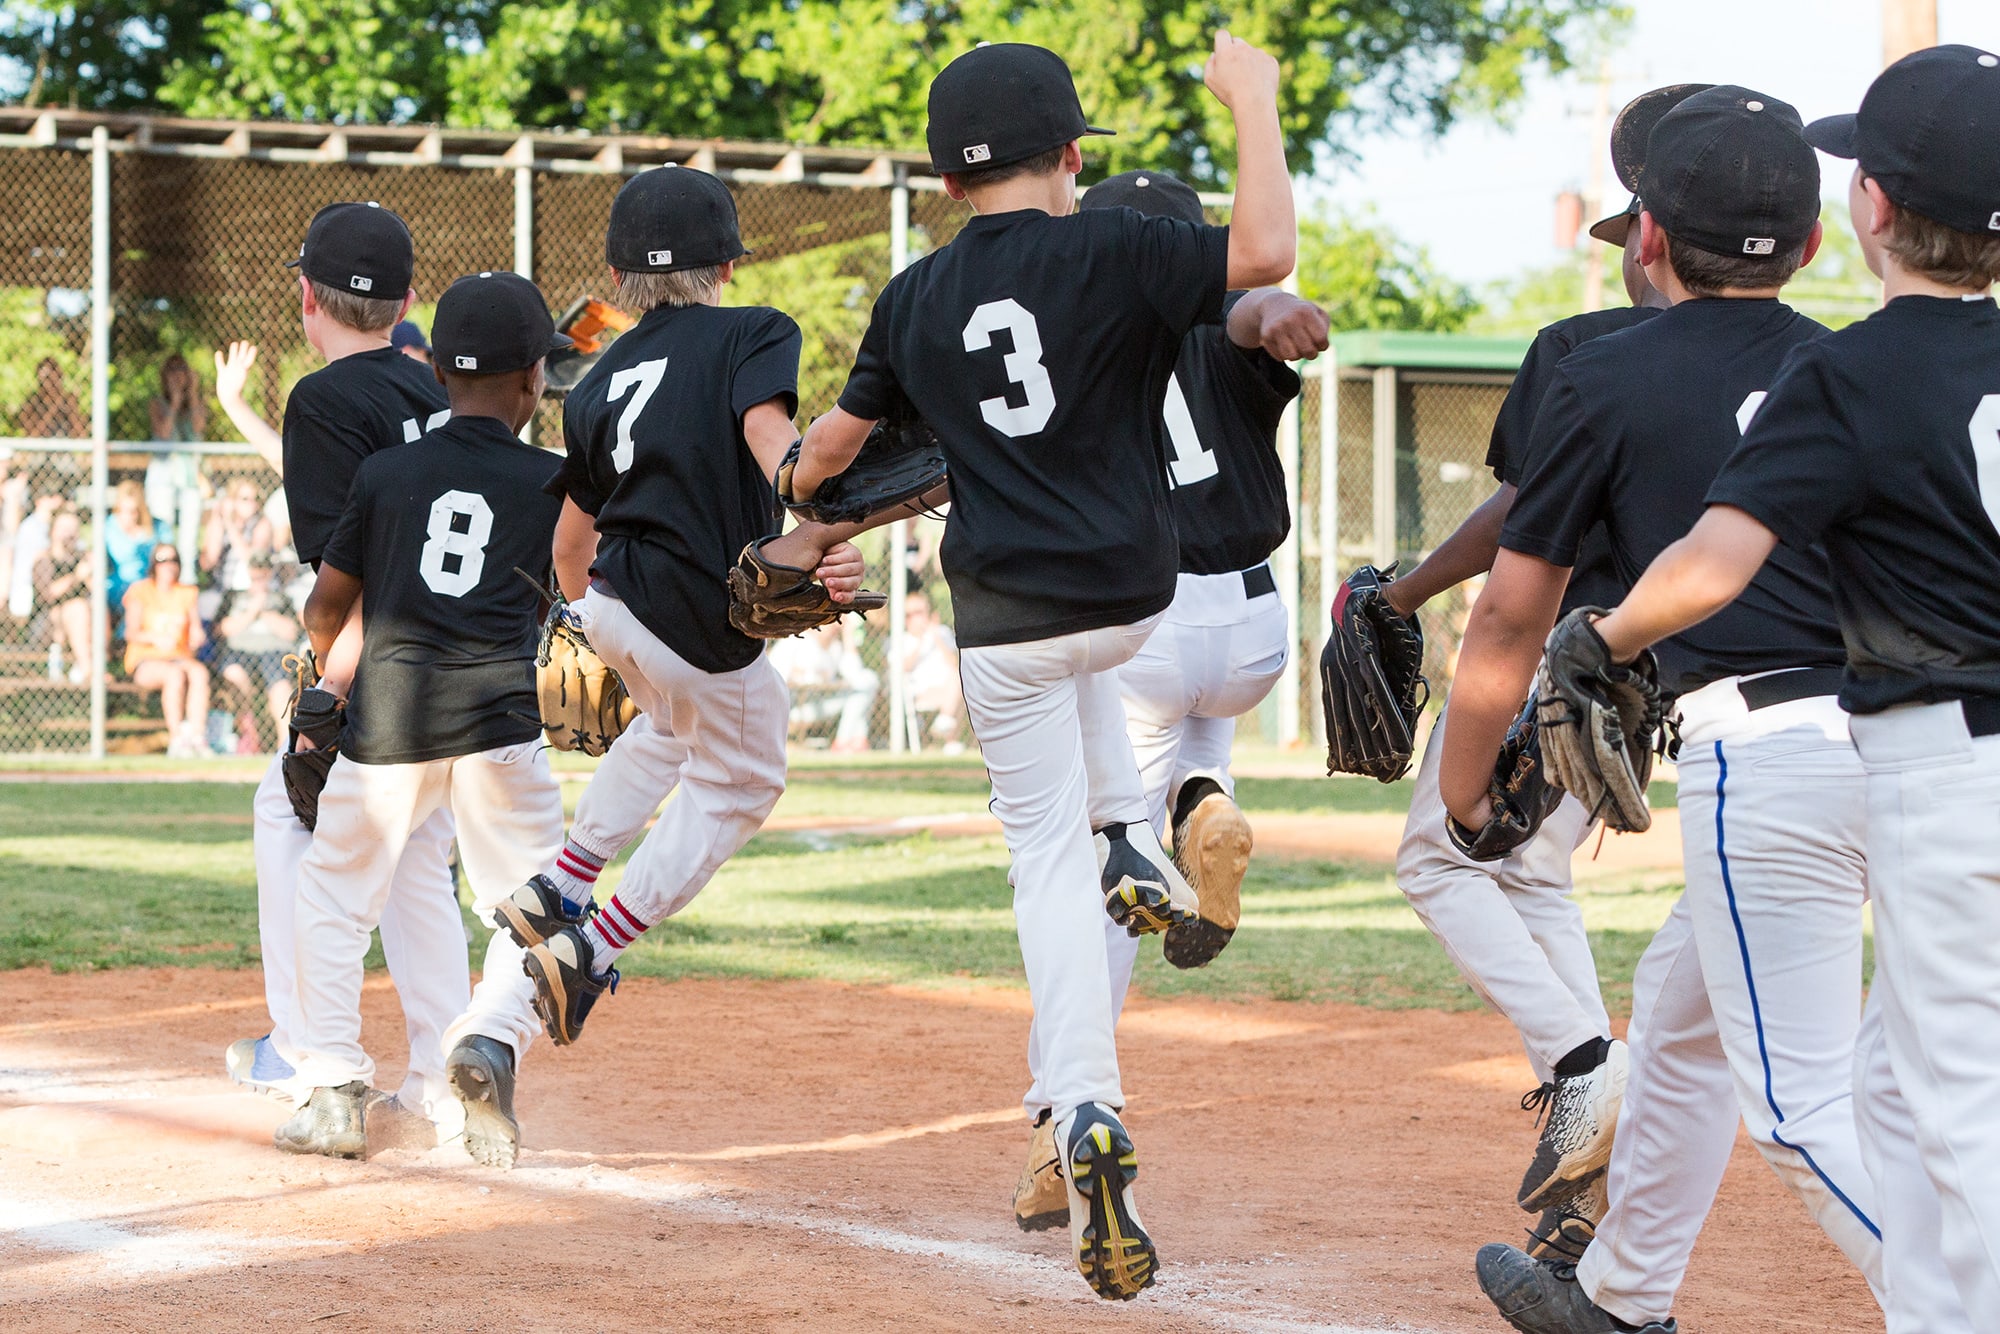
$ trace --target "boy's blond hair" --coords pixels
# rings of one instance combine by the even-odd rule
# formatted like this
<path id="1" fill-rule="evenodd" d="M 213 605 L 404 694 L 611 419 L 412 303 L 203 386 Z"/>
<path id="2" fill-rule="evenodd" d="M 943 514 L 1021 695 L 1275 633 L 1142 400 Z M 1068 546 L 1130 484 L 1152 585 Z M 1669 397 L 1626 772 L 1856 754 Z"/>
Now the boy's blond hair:
<path id="1" fill-rule="evenodd" d="M 1984 288 L 2000 280 L 2000 234 L 1980 234 L 1961 231 L 1903 207 L 1897 207 L 1884 247 L 1904 269 L 1951 288 Z"/>
<path id="2" fill-rule="evenodd" d="M 359 332 L 372 333 L 391 328 L 399 321 L 403 312 L 402 293 L 393 298 L 375 298 L 360 296 L 348 291 L 308 279 L 316 303 L 321 311 L 336 323 Z"/>
<path id="3" fill-rule="evenodd" d="M 642 313 L 658 307 L 683 307 L 711 302 L 720 290 L 723 265 L 715 265 L 665 272 L 628 272 L 616 269 L 614 300 L 619 307 L 629 312 Z"/>

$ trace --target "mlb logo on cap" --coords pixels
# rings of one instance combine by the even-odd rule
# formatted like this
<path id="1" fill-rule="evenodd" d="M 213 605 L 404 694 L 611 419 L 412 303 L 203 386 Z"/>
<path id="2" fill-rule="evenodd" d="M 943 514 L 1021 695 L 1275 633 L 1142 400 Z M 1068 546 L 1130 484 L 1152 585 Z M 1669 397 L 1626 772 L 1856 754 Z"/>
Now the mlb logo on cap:
<path id="1" fill-rule="evenodd" d="M 648 262 L 657 265 L 667 265 L 672 263 L 672 250 L 653 250 L 648 252 Z"/>
<path id="2" fill-rule="evenodd" d="M 454 359 L 454 367 L 460 370 L 477 370 L 477 358 L 469 355 L 457 355 Z"/>
<path id="3" fill-rule="evenodd" d="M 969 165 L 988 161 L 992 155 L 989 145 L 983 143 L 964 148 L 964 158 Z"/>
<path id="4" fill-rule="evenodd" d="M 363 291 L 372 291 L 373 281 L 370 277 L 356 275 L 350 278 L 350 285 L 354 290 Z"/>
<path id="5" fill-rule="evenodd" d="M 2000 231 L 2000 211 L 1995 211 L 1992 215 L 1988 225 L 1989 230 Z"/>
<path id="6" fill-rule="evenodd" d="M 1763 256 L 1775 254 L 1776 244 L 1775 238 L 1764 238 L 1752 237 L 1745 240 L 1743 250 L 1745 254 Z"/>

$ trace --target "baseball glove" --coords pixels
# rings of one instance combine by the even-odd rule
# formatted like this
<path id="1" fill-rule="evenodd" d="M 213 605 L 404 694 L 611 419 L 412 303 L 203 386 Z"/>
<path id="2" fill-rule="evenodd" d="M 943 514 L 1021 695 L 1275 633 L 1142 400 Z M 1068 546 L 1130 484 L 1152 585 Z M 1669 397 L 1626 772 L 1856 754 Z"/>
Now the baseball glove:
<path id="1" fill-rule="evenodd" d="M 813 578 L 811 571 L 770 561 L 761 554 L 761 547 L 774 539 L 766 537 L 745 547 L 736 566 L 729 571 L 727 580 L 730 596 L 729 621 L 739 632 L 756 639 L 778 639 L 800 634 L 837 619 L 843 614 L 871 611 L 887 604 L 884 594 L 858 590 L 850 603 L 835 602 L 824 585 Z"/>
<path id="2" fill-rule="evenodd" d="M 1370 565 L 1357 569 L 1340 588 L 1332 605 L 1333 626 L 1320 660 L 1323 711 L 1328 748 L 1328 773 L 1357 773 L 1388 783 L 1401 779 L 1410 766 L 1417 718 L 1428 699 L 1428 684 L 1422 674 L 1424 643 L 1418 620 L 1397 615 L 1383 596 L 1382 588 L 1393 579 L 1394 566 L 1383 572 Z"/>
<path id="3" fill-rule="evenodd" d="M 638 713 L 619 677 L 593 649 L 569 604 L 558 595 L 553 601 L 540 634 L 536 656 L 539 720 L 551 748 L 577 751 L 593 757 L 604 755 Z"/>
<path id="4" fill-rule="evenodd" d="M 1520 714 L 1510 727 L 1495 765 L 1489 788 L 1491 819 L 1476 834 L 1447 815 L 1447 832 L 1454 846 L 1466 857 L 1481 862 L 1502 860 L 1531 840 L 1562 799 L 1562 791 L 1550 784 L 1544 760 L 1537 716 L 1537 698 L 1532 692 Z"/>
<path id="5" fill-rule="evenodd" d="M 1605 610 L 1587 607 L 1573 611 L 1556 624 L 1546 643 L 1544 659 L 1536 677 L 1537 718 L 1549 782 L 1575 795 L 1611 829 L 1637 833 L 1651 826 L 1646 791 L 1663 714 L 1663 704 L 1654 656 L 1646 650 L 1629 666 L 1616 665 L 1592 621 Z"/>
<path id="6" fill-rule="evenodd" d="M 345 720 L 344 703 L 334 694 L 317 686 L 317 666 L 310 653 L 288 657 L 285 665 L 293 674 L 296 687 L 288 727 L 288 747 L 280 763 L 288 800 L 302 825 L 310 831 L 316 828 L 319 800 L 337 755 Z M 301 737 L 315 748 L 303 752 L 296 748 Z"/>
<path id="7" fill-rule="evenodd" d="M 857 523 L 900 505 L 919 513 L 918 499 L 947 480 L 946 463 L 936 436 L 920 417 L 883 418 L 871 429 L 858 454 L 843 472 L 824 479 L 809 499 L 796 501 L 792 495 L 792 477 L 803 443 L 794 441 L 776 476 L 778 500 L 797 517 L 827 524 Z"/>

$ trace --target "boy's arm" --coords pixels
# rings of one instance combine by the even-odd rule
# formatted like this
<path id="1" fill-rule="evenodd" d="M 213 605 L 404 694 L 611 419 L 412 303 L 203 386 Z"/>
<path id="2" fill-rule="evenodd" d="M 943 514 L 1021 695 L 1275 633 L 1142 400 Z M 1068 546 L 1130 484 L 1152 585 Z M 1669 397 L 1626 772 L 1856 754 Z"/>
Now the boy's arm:
<path id="1" fill-rule="evenodd" d="M 749 408 L 742 416 L 742 428 L 745 440 L 767 481 L 775 481 L 777 472 L 792 444 L 800 438 L 784 399 L 774 398 Z"/>
<path id="2" fill-rule="evenodd" d="M 323 562 L 303 612 L 302 619 L 316 659 L 330 668 L 335 659 L 334 646 L 362 593 L 361 579 Z"/>
<path id="3" fill-rule="evenodd" d="M 572 602 L 581 600 L 588 590 L 590 565 L 594 560 L 598 541 L 594 516 L 577 505 L 573 499 L 565 496 L 554 533 L 552 558 L 557 585 L 565 599 Z"/>
<path id="4" fill-rule="evenodd" d="M 1260 349 L 1277 361 L 1288 362 L 1312 358 L 1328 348 L 1329 318 L 1321 307 L 1273 287 L 1249 291 L 1232 306 L 1225 325 L 1228 340 L 1241 349 Z"/>
<path id="5" fill-rule="evenodd" d="M 1497 555 L 1489 582 L 1472 609 L 1451 690 L 1439 779 L 1441 795 L 1449 812 L 1470 830 L 1482 829 L 1490 815 L 1487 796 L 1496 757 L 1529 689 L 1548 634 L 1554 623 L 1571 570 L 1504 548 Z"/>
<path id="6" fill-rule="evenodd" d="M 1745 511 L 1726 504 L 1710 505 L 1690 533 L 1660 553 L 1621 604 L 1595 624 L 1616 662 L 1630 662 L 1646 647 L 1703 621 L 1734 601 L 1762 567 L 1779 540 L 1771 529 Z"/>
<path id="7" fill-rule="evenodd" d="M 1216 33 L 1215 47 L 1203 75 L 1209 90 L 1232 112 L 1237 140 L 1237 168 L 1228 244 L 1228 288 L 1241 289 L 1274 284 L 1291 272 L 1296 262 L 1296 219 L 1277 106 L 1280 71 L 1276 58 L 1222 30 Z"/>
<path id="8" fill-rule="evenodd" d="M 1505 484 L 1467 517 L 1456 530 L 1411 571 L 1387 584 L 1383 593 L 1391 608 L 1404 617 L 1410 616 L 1443 591 L 1494 568 L 1500 534 L 1517 492 L 1512 484 Z"/>
<path id="9" fill-rule="evenodd" d="M 792 481 L 794 499 L 809 499 L 822 481 L 843 471 L 859 453 L 876 421 L 857 417 L 836 405 L 810 425 L 803 439 L 800 459 L 794 470 Z M 774 476 L 776 468 L 774 464 L 770 470 Z"/>

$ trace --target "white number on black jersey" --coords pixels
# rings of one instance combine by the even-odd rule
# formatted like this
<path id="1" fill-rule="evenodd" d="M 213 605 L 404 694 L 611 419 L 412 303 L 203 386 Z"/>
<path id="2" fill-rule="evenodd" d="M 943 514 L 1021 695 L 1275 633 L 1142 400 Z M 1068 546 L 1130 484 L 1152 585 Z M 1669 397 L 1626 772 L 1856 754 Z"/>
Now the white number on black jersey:
<path id="1" fill-rule="evenodd" d="M 443 425 L 452 416 L 449 408 L 434 413 L 420 424 L 417 418 L 405 419 L 402 424 L 402 436 L 404 443 L 415 443 L 422 435 Z"/>
<path id="2" fill-rule="evenodd" d="M 611 377 L 606 396 L 607 403 L 618 401 L 630 392 L 630 400 L 617 421 L 617 440 L 612 453 L 612 463 L 620 474 L 630 469 L 634 455 L 634 429 L 638 418 L 661 383 L 669 358 L 661 357 L 618 371 Z"/>
<path id="3" fill-rule="evenodd" d="M 1736 419 L 1739 429 L 1739 436 L 1746 433 L 1756 413 L 1768 396 L 1768 391 L 1758 390 L 1750 393 L 1738 409 Z"/>
<path id="4" fill-rule="evenodd" d="M 2000 530 L 2000 394 L 1984 395 L 1969 424 L 1969 428 L 1982 504 L 1996 528 Z"/>
<path id="5" fill-rule="evenodd" d="M 420 572 L 426 584 L 438 594 L 455 598 L 463 596 L 478 584 L 484 565 L 485 549 L 492 533 L 493 513 L 482 495 L 453 489 L 443 494 L 432 504 L 426 531 L 428 539 L 421 551 Z M 461 516 L 468 522 L 463 530 L 455 526 Z M 456 568 L 448 566 L 449 559 L 456 557 Z"/>
<path id="6" fill-rule="evenodd" d="M 994 429 L 1011 437 L 1029 436 L 1044 429 L 1057 407 L 1050 377 L 1041 362 L 1043 349 L 1035 317 L 1011 298 L 979 305 L 963 331 L 963 346 L 970 353 L 990 348 L 994 331 L 1005 330 L 1012 336 L 1013 350 L 1004 355 L 1003 365 L 1011 381 L 1021 386 L 1027 400 L 1020 406 L 1010 405 L 1004 396 L 982 399 L 979 404 L 983 420 Z"/>
<path id="7" fill-rule="evenodd" d="M 1173 456 L 1170 462 L 1170 481 L 1175 487 L 1190 485 L 1218 476 L 1219 466 L 1214 452 L 1204 447 L 1197 432 L 1187 401 L 1176 376 L 1170 374 L 1163 409 L 1163 415 Z"/>

